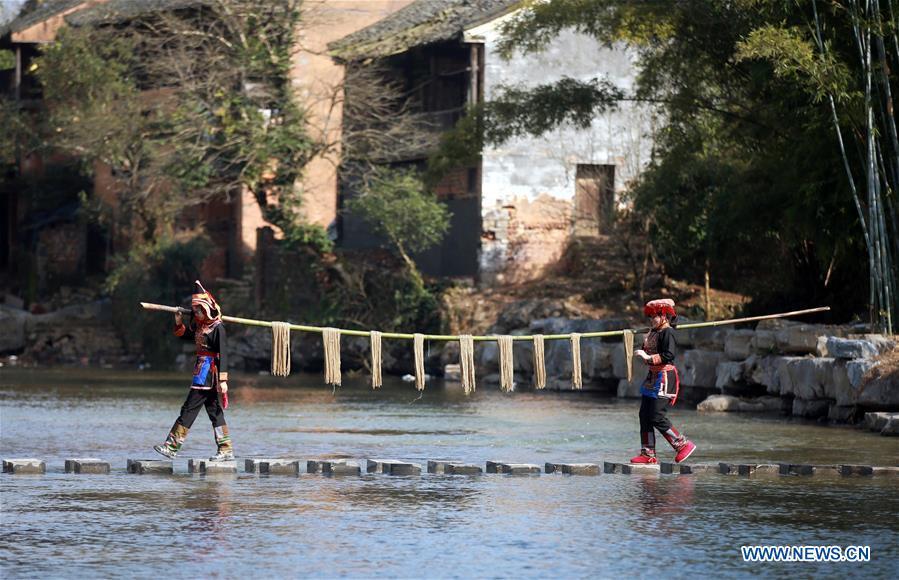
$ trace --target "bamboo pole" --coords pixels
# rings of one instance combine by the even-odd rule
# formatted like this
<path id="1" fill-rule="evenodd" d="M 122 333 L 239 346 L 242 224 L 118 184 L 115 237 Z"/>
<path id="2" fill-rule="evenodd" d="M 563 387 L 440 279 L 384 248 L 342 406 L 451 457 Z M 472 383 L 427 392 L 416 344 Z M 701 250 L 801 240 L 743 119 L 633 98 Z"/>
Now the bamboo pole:
<path id="1" fill-rule="evenodd" d="M 728 325 L 797 316 L 828 311 L 830 307 L 820 307 L 775 314 L 724 320 L 678 325 L 677 329 L 687 329 Z M 594 338 L 620 336 L 624 334 L 626 330 L 630 330 L 635 333 L 644 333 L 650 331 L 648 327 L 642 328 L 582 333 L 580 338 Z M 222 321 L 233 323 L 259 327 L 272 327 L 272 322 L 229 316 L 222 316 Z M 191 310 L 181 307 L 177 307 L 141 302 L 141 306 L 147 310 L 189 314 Z M 298 331 L 322 333 L 323 327 L 306 325 L 290 324 L 289 329 Z M 459 335 L 431 335 L 425 334 L 423 339 L 438 341 L 459 341 Z M 382 338 L 395 339 L 413 339 L 414 333 L 396 333 L 382 332 Z M 341 335 L 351 336 L 370 337 L 370 331 L 365 331 L 346 329 L 340 329 Z M 544 335 L 544 340 L 555 340 L 570 339 L 571 334 Z M 496 341 L 499 336 L 473 336 L 473 341 Z M 517 335 L 510 337 L 515 341 L 533 341 L 533 335 Z"/>

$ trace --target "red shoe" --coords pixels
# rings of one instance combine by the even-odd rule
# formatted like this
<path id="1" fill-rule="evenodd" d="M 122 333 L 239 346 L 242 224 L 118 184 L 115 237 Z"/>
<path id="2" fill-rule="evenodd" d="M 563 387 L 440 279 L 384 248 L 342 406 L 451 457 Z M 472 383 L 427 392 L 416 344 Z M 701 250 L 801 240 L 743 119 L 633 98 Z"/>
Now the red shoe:
<path id="1" fill-rule="evenodd" d="M 635 457 L 631 458 L 630 463 L 635 464 L 654 464 L 658 463 L 657 459 L 654 455 L 650 455 L 646 453 L 641 451 L 641 453 Z"/>
<path id="2" fill-rule="evenodd" d="M 692 442 L 688 440 L 684 444 L 678 451 L 675 458 L 675 463 L 680 463 L 686 460 L 696 449 L 696 445 Z"/>

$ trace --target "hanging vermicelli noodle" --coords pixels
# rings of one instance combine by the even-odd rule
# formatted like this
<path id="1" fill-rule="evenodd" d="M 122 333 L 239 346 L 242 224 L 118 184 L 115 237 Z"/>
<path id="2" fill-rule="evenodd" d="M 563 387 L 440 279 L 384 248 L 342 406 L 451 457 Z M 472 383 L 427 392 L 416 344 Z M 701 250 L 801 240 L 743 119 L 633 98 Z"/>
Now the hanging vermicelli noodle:
<path id="1" fill-rule="evenodd" d="M 372 376 L 371 380 L 373 389 L 379 389 L 382 385 L 382 371 L 381 332 L 377 331 L 370 331 L 371 351 L 371 364 Z"/>
<path id="2" fill-rule="evenodd" d="M 340 333 L 339 329 L 327 327 L 323 329 L 323 337 L 325 365 L 325 380 L 326 384 L 337 386 L 341 384 L 340 342 Z"/>
<path id="3" fill-rule="evenodd" d="M 633 330 L 625 329 L 622 334 L 624 349 L 624 353 L 626 361 L 626 371 L 628 383 L 632 382 L 633 377 L 634 335 Z"/>
<path id="4" fill-rule="evenodd" d="M 582 389 L 582 375 L 581 368 L 580 345 L 580 341 L 581 335 L 578 333 L 573 333 L 570 335 L 572 362 L 572 388 L 576 390 Z"/>
<path id="5" fill-rule="evenodd" d="M 424 351 L 424 335 L 416 332 L 413 336 L 413 343 L 415 374 L 415 385 L 417 390 L 422 391 L 425 387 Z"/>
<path id="6" fill-rule="evenodd" d="M 544 334 L 533 335 L 534 359 L 534 381 L 536 389 L 544 389 L 546 385 L 545 357 L 544 352 Z"/>
<path id="7" fill-rule="evenodd" d="M 502 392 L 510 392 L 514 390 L 513 348 L 513 340 L 511 336 L 498 336 L 497 340 L 499 352 L 500 368 L 500 384 Z"/>
<path id="8" fill-rule="evenodd" d="M 289 375 L 291 367 L 290 336 L 290 327 L 289 323 L 283 322 L 272 322 L 272 343 L 271 374 L 275 376 L 280 376 L 285 377 Z"/>
<path id="9" fill-rule="evenodd" d="M 459 337 L 460 345 L 460 357 L 461 379 L 464 393 L 469 394 L 476 390 L 474 356 L 474 343 L 471 335 L 462 335 Z"/>

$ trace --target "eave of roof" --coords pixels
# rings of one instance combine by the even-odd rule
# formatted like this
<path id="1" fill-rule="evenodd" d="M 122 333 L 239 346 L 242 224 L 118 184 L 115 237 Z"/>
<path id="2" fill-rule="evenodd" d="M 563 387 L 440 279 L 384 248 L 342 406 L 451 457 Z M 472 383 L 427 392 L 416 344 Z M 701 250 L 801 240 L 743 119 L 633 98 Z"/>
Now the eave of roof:
<path id="1" fill-rule="evenodd" d="M 376 23 L 327 45 L 333 58 L 345 61 L 360 60 L 370 58 L 382 58 L 404 52 L 411 48 L 460 38 L 466 28 L 484 23 L 504 15 L 518 8 L 522 0 L 417 0 Z"/>

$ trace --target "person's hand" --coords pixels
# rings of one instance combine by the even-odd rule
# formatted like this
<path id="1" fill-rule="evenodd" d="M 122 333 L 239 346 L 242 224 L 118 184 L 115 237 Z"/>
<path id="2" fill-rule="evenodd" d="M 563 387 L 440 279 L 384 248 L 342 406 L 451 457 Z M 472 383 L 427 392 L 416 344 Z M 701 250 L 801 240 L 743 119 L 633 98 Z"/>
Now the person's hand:
<path id="1" fill-rule="evenodd" d="M 177 311 L 174 316 L 175 316 L 175 322 L 176 326 L 179 326 L 183 324 L 183 314 L 179 311 Z"/>
<path id="2" fill-rule="evenodd" d="M 640 349 L 639 349 L 634 352 L 634 356 L 637 357 L 641 358 L 643 361 L 647 361 L 651 359 L 651 356 L 647 354 L 644 350 Z"/>
<path id="3" fill-rule="evenodd" d="M 228 386 L 227 381 L 221 381 L 220 384 L 221 393 L 223 393 L 223 394 L 228 392 Z"/>

